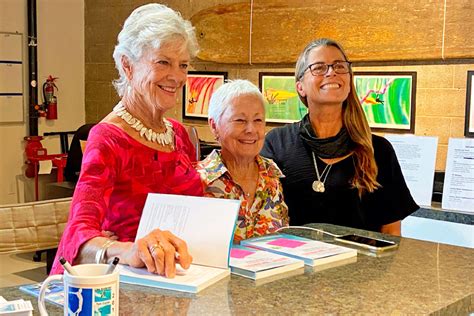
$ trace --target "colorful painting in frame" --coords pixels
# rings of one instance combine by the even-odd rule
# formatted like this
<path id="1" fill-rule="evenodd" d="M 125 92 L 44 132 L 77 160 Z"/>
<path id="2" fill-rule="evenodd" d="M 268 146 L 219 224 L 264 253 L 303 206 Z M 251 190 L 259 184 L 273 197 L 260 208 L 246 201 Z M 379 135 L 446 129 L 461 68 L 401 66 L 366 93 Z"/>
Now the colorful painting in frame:
<path id="1" fill-rule="evenodd" d="M 465 125 L 465 133 L 464 133 L 466 137 L 474 137 L 474 71 L 468 71 L 467 76 L 466 102 Z"/>
<path id="2" fill-rule="evenodd" d="M 370 126 L 373 131 L 386 131 L 398 133 L 414 133 L 415 119 L 415 114 L 416 72 L 354 72 L 354 83 L 357 94 Z"/>
<path id="3" fill-rule="evenodd" d="M 307 114 L 307 108 L 300 100 L 296 91 L 294 75 L 293 73 L 268 73 L 264 72 L 259 74 L 259 87 L 264 97 L 264 102 L 266 113 L 266 122 L 283 123 L 292 123 L 300 120 Z"/>
<path id="4" fill-rule="evenodd" d="M 227 77 L 227 72 L 209 72 L 189 71 L 186 84 L 183 88 L 183 114 L 184 118 L 189 118 L 208 119 L 208 108 L 210 99 L 213 92 L 223 84 Z"/>

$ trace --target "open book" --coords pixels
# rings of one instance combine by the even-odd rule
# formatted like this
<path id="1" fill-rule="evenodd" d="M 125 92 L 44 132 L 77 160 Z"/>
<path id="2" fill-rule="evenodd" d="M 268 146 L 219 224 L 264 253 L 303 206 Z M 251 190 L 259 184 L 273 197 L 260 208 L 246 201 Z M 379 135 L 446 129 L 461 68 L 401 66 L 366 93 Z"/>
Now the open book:
<path id="1" fill-rule="evenodd" d="M 238 245 L 234 245 L 231 250 L 230 261 L 231 273 L 256 280 L 263 278 L 265 278 L 279 274 L 285 274 L 290 271 L 300 269 L 304 267 L 304 261 L 261 250 Z"/>
<path id="2" fill-rule="evenodd" d="M 154 229 L 168 230 L 186 242 L 190 253 L 193 257 L 193 263 L 188 270 L 180 269 L 178 264 L 175 278 L 168 278 L 150 273 L 145 268 L 137 269 L 126 266 L 120 266 L 120 282 L 156 287 L 171 290 L 196 293 L 230 274 L 229 267 L 229 255 L 235 227 L 235 223 L 240 205 L 240 200 L 221 199 L 161 194 L 149 194 L 146 201 L 138 229 L 136 239 L 142 238 Z"/>
<path id="3" fill-rule="evenodd" d="M 286 234 L 280 234 L 276 235 L 272 235 L 259 237 L 241 241 L 241 245 L 264 250 L 286 256 L 302 260 L 309 266 L 320 266 L 340 260 L 344 260 L 350 258 L 356 258 L 357 254 L 357 250 L 345 247 L 305 238 Z"/>

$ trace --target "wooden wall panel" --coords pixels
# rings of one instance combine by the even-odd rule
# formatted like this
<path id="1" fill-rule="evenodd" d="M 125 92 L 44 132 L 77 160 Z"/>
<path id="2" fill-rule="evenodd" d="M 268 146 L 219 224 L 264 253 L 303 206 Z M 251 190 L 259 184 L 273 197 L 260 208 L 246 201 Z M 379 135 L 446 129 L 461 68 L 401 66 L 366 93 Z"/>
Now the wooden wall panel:
<path id="1" fill-rule="evenodd" d="M 446 10 L 446 27 L 445 48 L 444 52 L 445 58 L 474 58 L 474 0 L 448 0 Z"/>
<path id="2" fill-rule="evenodd" d="M 202 10 L 191 18 L 191 22 L 195 26 L 200 48 L 198 56 L 201 60 L 229 63 L 244 63 L 248 61 L 249 52 L 250 12 L 250 2 L 243 4 L 217 5 L 209 9 Z"/>
<path id="3" fill-rule="evenodd" d="M 371 0 L 362 2 L 349 0 L 291 1 L 261 1 L 255 0 L 252 15 L 252 34 L 251 57 L 249 57 L 250 29 L 250 1 L 210 7 L 193 14 L 191 20 L 196 27 L 201 49 L 198 57 L 203 60 L 224 63 L 294 63 L 302 48 L 313 39 L 320 37 L 330 37 L 342 43 L 353 61 L 427 60 L 442 59 L 444 7 L 444 0 L 429 0 L 413 1 L 397 0 L 386 2 Z M 474 11 L 472 1 L 464 0 L 448 0 L 446 8 L 445 58 L 474 58 L 472 30 L 474 22 Z"/>

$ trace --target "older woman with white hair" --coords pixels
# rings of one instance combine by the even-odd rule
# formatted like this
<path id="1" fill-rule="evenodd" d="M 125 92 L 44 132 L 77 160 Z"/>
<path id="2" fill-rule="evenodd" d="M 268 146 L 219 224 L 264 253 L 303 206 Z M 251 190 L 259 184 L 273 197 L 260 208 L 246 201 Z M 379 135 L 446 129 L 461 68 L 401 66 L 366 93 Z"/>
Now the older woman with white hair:
<path id="1" fill-rule="evenodd" d="M 213 93 L 209 106 L 209 124 L 213 134 L 221 146 L 221 150 L 215 150 L 205 159 L 197 164 L 197 169 L 205 185 L 205 195 L 218 198 L 237 199 L 241 200 L 241 205 L 234 237 L 234 243 L 240 240 L 273 232 L 280 228 L 288 225 L 288 216 L 287 207 L 283 200 L 282 189 L 279 178 L 283 176 L 280 170 L 273 161 L 258 155 L 263 145 L 265 134 L 265 113 L 263 97 L 257 87 L 247 80 L 236 80 L 224 84 Z"/>
<path id="2" fill-rule="evenodd" d="M 114 83 L 121 100 L 107 116 L 90 131 L 84 156 L 80 177 L 75 190 L 68 223 L 59 246 L 57 256 L 61 256 L 74 264 L 92 262 L 109 262 L 118 256 L 121 263 L 136 267 L 145 267 L 151 272 L 171 277 L 175 276 L 175 258 L 179 257 L 179 263 L 184 268 L 188 268 L 192 260 L 185 242 L 170 233 L 156 229 L 141 239 L 135 240 L 141 214 L 148 193 L 182 194 L 199 196 L 203 194 L 200 177 L 192 166 L 195 155 L 195 151 L 183 126 L 176 121 L 164 118 L 165 112 L 173 108 L 181 88 L 185 83 L 190 59 L 196 55 L 198 49 L 193 26 L 176 12 L 166 6 L 158 4 L 147 4 L 134 10 L 125 22 L 113 54 L 120 77 Z M 56 260 L 51 273 L 62 273 L 62 268 Z"/>

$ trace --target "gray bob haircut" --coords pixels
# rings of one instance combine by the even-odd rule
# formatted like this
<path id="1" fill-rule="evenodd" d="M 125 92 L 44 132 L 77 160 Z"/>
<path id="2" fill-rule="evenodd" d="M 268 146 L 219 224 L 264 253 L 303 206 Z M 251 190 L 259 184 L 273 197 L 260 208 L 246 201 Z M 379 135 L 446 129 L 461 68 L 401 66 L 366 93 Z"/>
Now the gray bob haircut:
<path id="1" fill-rule="evenodd" d="M 309 65 L 308 57 L 312 50 L 322 46 L 332 46 L 337 48 L 343 54 L 345 61 L 349 61 L 345 52 L 341 44 L 331 39 L 325 38 L 320 38 L 313 41 L 307 45 L 303 51 L 299 56 L 295 68 L 295 82 L 300 81 L 303 76 Z M 299 97 L 303 103 L 307 106 L 307 100 L 300 95 Z"/>
<path id="2" fill-rule="evenodd" d="M 247 80 L 237 79 L 239 80 L 230 80 L 225 83 L 214 92 L 211 97 L 209 106 L 208 111 L 208 115 L 209 119 L 213 119 L 216 124 L 217 124 L 225 111 L 231 104 L 234 99 L 241 96 L 248 95 L 256 96 L 261 101 L 263 107 L 264 101 L 263 96 L 258 88 L 254 84 Z"/>
<path id="3" fill-rule="evenodd" d="M 123 95 L 128 86 L 128 81 L 122 66 L 121 57 L 126 56 L 132 63 L 139 60 L 146 49 L 155 48 L 159 48 L 169 43 L 182 41 L 192 58 L 196 56 L 199 50 L 194 28 L 189 21 L 183 19 L 180 14 L 164 5 L 154 3 L 141 6 L 135 9 L 126 20 L 118 36 L 118 41 L 113 54 L 115 65 L 119 73 L 119 78 L 113 82 L 119 96 Z"/>

